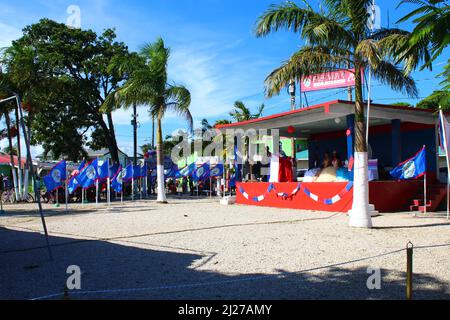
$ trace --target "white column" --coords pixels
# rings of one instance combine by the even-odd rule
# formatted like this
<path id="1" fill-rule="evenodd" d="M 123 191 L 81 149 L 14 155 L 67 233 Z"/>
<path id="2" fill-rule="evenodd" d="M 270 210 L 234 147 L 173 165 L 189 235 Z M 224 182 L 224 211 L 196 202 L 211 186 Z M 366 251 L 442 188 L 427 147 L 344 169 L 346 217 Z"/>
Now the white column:
<path id="1" fill-rule="evenodd" d="M 373 227 L 371 215 L 369 205 L 369 194 L 368 171 L 368 156 L 367 152 L 355 152 L 354 175 L 353 202 L 353 207 L 350 213 L 350 226 L 360 228 L 371 228 Z"/>

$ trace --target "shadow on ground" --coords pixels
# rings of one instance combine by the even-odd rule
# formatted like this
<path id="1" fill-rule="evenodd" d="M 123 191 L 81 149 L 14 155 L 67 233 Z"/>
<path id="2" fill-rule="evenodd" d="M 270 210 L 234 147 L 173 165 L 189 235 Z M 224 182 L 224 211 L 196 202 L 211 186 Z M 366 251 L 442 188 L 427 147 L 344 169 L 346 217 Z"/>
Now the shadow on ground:
<path id="1" fill-rule="evenodd" d="M 82 291 L 110 290 L 130 288 L 147 288 L 143 290 L 108 293 L 97 293 L 81 295 L 71 295 L 70 299 L 148 299 L 152 300 L 243 299 L 281 300 L 286 299 L 401 299 L 405 297 L 404 275 L 388 269 L 382 271 L 383 278 L 382 290 L 370 291 L 366 285 L 368 277 L 366 266 L 357 268 L 351 265 L 325 268 L 319 271 L 293 274 L 280 270 L 278 275 L 255 274 L 231 276 L 213 272 L 200 271 L 192 266 L 208 257 L 208 253 L 182 253 L 150 250 L 98 241 L 82 241 L 70 238 L 52 237 L 51 242 L 56 245 L 53 249 L 55 261 L 49 261 L 43 236 L 37 233 L 23 232 L 0 228 L 0 264 L 2 268 L 0 275 L 0 299 L 30 299 L 63 292 L 67 278 L 66 269 L 71 265 L 78 265 L 82 271 Z M 450 299 L 449 285 L 429 275 L 415 274 L 415 299 Z M 23 250 L 41 245 L 43 249 Z"/>

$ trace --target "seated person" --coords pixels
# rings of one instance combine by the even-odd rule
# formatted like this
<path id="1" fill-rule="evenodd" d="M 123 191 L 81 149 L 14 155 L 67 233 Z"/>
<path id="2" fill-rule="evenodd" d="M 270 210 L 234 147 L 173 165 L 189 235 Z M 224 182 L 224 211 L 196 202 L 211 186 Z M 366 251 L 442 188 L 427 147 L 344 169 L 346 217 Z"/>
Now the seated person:
<path id="1" fill-rule="evenodd" d="M 315 181 L 316 182 L 336 182 L 337 177 L 336 176 L 336 169 L 333 165 L 332 161 L 328 155 L 326 155 L 324 159 L 323 166 L 323 168 L 319 175 Z"/>
<path id="2" fill-rule="evenodd" d="M 341 160 L 339 156 L 336 156 L 335 160 L 333 162 L 333 166 L 336 170 L 336 182 L 346 182 L 350 181 L 350 174 L 351 174 L 348 170 L 348 168 L 344 167 Z"/>
<path id="3" fill-rule="evenodd" d="M 303 182 L 314 182 L 316 178 L 317 178 L 320 173 L 321 169 L 319 168 L 313 168 L 315 169 L 311 169 L 306 172 L 304 178 L 303 177 Z"/>

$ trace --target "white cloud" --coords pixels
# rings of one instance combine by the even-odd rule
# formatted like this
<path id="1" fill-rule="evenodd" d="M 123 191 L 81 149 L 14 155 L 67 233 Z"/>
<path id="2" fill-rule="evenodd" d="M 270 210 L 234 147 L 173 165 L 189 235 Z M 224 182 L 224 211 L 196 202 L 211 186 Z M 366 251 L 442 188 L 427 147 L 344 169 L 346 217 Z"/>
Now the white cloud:
<path id="1" fill-rule="evenodd" d="M 13 40 L 19 39 L 22 34 L 20 30 L 14 27 L 1 22 L 0 23 L 0 48 L 3 48 L 11 46 Z"/>

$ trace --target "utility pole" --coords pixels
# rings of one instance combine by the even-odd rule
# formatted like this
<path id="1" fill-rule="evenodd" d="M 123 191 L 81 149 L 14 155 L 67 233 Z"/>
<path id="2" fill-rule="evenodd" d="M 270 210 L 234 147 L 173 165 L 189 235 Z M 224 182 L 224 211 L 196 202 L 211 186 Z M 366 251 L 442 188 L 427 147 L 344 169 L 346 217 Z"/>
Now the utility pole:
<path id="1" fill-rule="evenodd" d="M 133 129 L 134 149 L 134 163 L 133 161 L 134 168 L 138 165 L 137 158 L 138 139 L 137 135 L 138 125 L 137 117 L 138 119 L 137 110 L 137 106 L 135 103 L 133 106 L 133 117 L 132 121 Z M 132 197 L 134 201 L 134 197 L 137 185 L 136 184 L 133 176 L 133 183 L 132 190 L 133 195 Z"/>
<path id="2" fill-rule="evenodd" d="M 291 96 L 291 109 L 292 111 L 296 110 L 296 83 L 294 79 L 292 79 L 289 86 L 289 93 Z M 296 153 L 295 142 L 295 138 L 291 138 L 292 159 L 293 161 L 293 171 L 294 177 L 297 177 L 296 167 L 297 167 Z"/>

